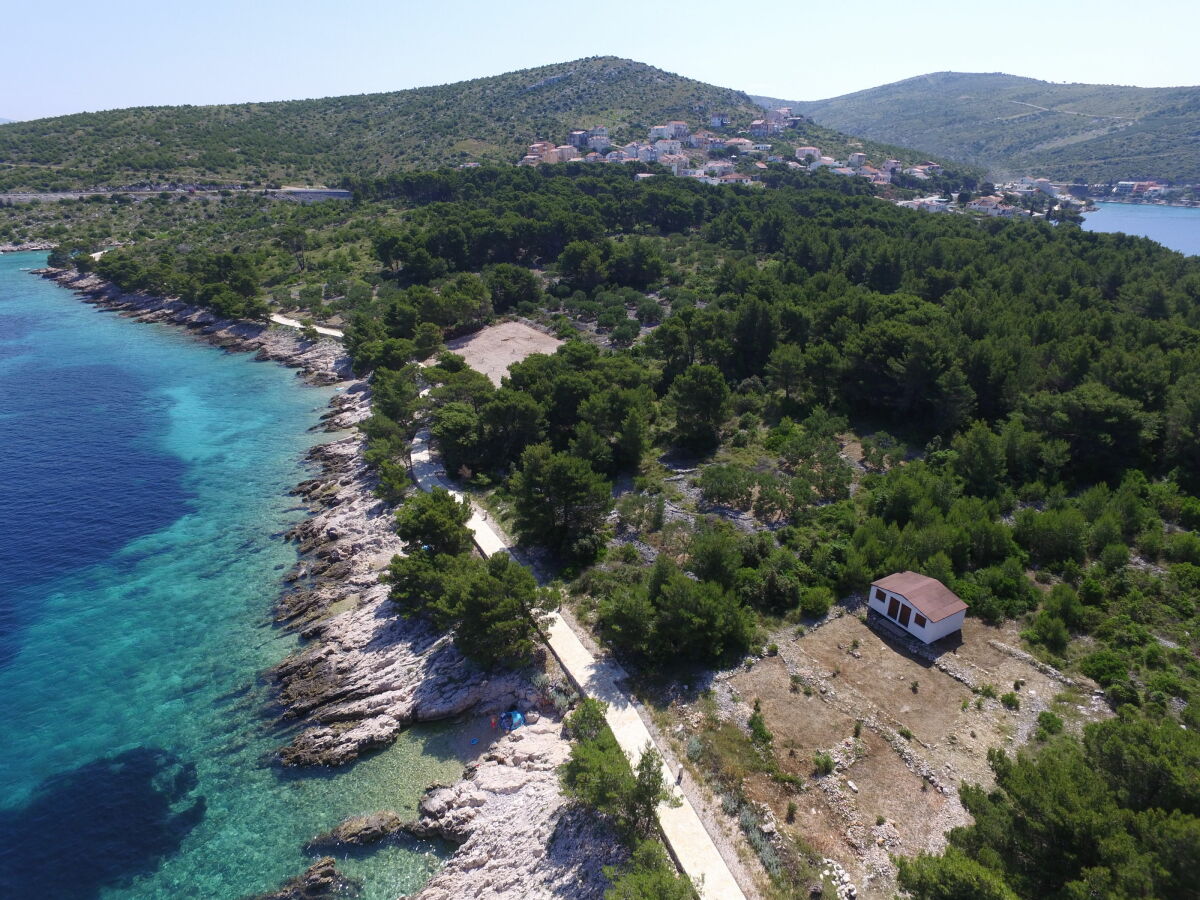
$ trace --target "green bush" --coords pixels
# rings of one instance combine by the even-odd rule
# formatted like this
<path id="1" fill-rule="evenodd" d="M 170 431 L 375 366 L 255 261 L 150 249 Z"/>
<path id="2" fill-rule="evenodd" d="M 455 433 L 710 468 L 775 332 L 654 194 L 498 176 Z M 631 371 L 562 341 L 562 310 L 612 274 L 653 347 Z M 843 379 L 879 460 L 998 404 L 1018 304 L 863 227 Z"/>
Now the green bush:
<path id="1" fill-rule="evenodd" d="M 1059 716 L 1048 710 L 1044 710 L 1038 713 L 1037 722 L 1037 737 L 1041 740 L 1045 740 L 1050 736 L 1058 734 L 1062 732 L 1064 727 L 1064 722 Z"/>
<path id="2" fill-rule="evenodd" d="M 1124 658 L 1113 650 L 1104 649 L 1090 654 L 1082 659 L 1079 664 L 1080 671 L 1103 687 L 1107 687 L 1115 683 L 1123 681 L 1128 676 L 1128 665 Z"/>
<path id="3" fill-rule="evenodd" d="M 835 601 L 835 597 L 832 590 L 823 586 L 815 586 L 806 589 L 801 593 L 799 609 L 802 614 L 808 617 L 817 618 L 827 614 Z"/>

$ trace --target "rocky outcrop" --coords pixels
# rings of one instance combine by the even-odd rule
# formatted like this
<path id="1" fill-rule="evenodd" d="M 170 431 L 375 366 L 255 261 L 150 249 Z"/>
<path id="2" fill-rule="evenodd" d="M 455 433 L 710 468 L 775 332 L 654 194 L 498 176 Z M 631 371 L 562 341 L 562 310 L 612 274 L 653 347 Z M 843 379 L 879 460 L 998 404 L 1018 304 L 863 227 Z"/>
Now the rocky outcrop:
<path id="1" fill-rule="evenodd" d="M 270 327 L 264 323 L 224 319 L 210 311 L 179 300 L 138 293 L 126 293 L 95 274 L 49 268 L 36 272 L 81 295 L 84 301 L 140 321 L 173 324 L 187 329 L 205 341 L 231 350 L 255 352 L 259 359 L 275 361 L 301 370 L 301 374 L 314 384 L 332 384 L 352 377 L 350 363 L 339 342 L 332 340 L 305 341 L 292 329 Z"/>
<path id="2" fill-rule="evenodd" d="M 395 812 L 384 811 L 368 815 L 348 818 L 333 829 L 310 840 L 304 849 L 306 853 L 327 852 L 375 844 L 403 830 L 405 824 Z"/>
<path id="3" fill-rule="evenodd" d="M 308 724 L 278 756 L 285 765 L 342 765 L 358 757 L 364 751 L 388 745 L 403 727 L 417 721 L 435 721 L 473 711 L 483 714 L 499 712 L 516 703 L 524 709 L 537 700 L 524 677 L 510 672 L 488 676 L 458 652 L 450 636 L 435 633 L 421 621 L 400 618 L 377 586 L 362 605 L 314 626 L 306 633 L 318 639 L 312 645 L 276 666 L 270 673 L 288 717 L 303 717 Z"/>
<path id="4" fill-rule="evenodd" d="M 538 701 L 526 678 L 512 672 L 489 676 L 460 654 L 449 636 L 433 632 L 423 621 L 398 616 L 379 573 L 404 546 L 393 530 L 393 509 L 374 495 L 375 477 L 363 460 L 364 438 L 358 433 L 313 449 L 309 457 L 321 467 L 321 475 L 296 488 L 313 514 L 287 533 L 299 545 L 301 560 L 288 578 L 293 586 L 277 602 L 276 621 L 299 629 L 309 643 L 269 671 L 285 720 L 302 719 L 305 726 L 278 755 L 284 765 L 343 765 L 369 750 L 388 745 L 409 723 L 449 718 L 470 711 L 492 714 L 516 703 L 524 709 Z M 369 414 L 368 394 L 350 389 L 339 396 L 331 422 L 345 426 Z"/>
<path id="5" fill-rule="evenodd" d="M 552 898 L 582 900 L 602 897 L 608 883 L 601 870 L 624 860 L 624 852 L 614 834 L 593 813 L 568 805 L 561 792 L 557 770 L 570 752 L 560 724 L 544 718 L 501 739 L 455 786 L 431 789 L 420 803 L 420 818 L 406 829 L 418 837 L 440 837 L 462 845 L 417 896 L 421 900 L 455 900 L 466 897 L 487 897 L 496 900 L 539 900 Z"/>
<path id="6" fill-rule="evenodd" d="M 339 872 L 332 857 L 325 857 L 318 860 L 300 875 L 284 881 L 276 891 L 251 896 L 245 900 L 324 900 L 335 897 L 344 898 L 358 895 L 361 886 L 359 882 Z"/>

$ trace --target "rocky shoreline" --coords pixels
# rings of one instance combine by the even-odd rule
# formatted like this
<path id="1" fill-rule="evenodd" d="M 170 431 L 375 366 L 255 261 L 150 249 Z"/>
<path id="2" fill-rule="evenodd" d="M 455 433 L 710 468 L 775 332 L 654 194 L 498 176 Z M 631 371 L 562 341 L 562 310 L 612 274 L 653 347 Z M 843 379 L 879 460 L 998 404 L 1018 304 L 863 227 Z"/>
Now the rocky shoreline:
<path id="1" fill-rule="evenodd" d="M 20 243 L 0 243 L 0 253 L 23 252 L 46 251 L 52 250 L 57 245 L 53 242 L 47 241 L 28 241 Z"/>
<path id="2" fill-rule="evenodd" d="M 608 886 L 602 868 L 623 862 L 627 854 L 614 833 L 591 811 L 564 805 L 557 770 L 571 752 L 560 723 L 542 718 L 501 739 L 455 786 L 430 789 L 421 802 L 419 818 L 404 829 L 417 837 L 439 837 L 459 845 L 453 856 L 418 895 L 421 900 L 455 900 L 466 897 L 599 900 Z"/>
<path id="3" fill-rule="evenodd" d="M 97 275 L 44 267 L 33 272 L 77 293 L 84 302 L 142 322 L 164 323 L 184 328 L 206 342 L 233 351 L 254 352 L 259 360 L 270 360 L 300 370 L 300 374 L 312 384 L 328 385 L 352 379 L 350 362 L 339 343 L 330 340 L 304 341 L 298 335 L 261 323 L 223 319 L 210 311 L 187 303 L 181 300 L 136 293 L 126 293 Z"/>
<path id="4" fill-rule="evenodd" d="M 375 496 L 376 479 L 364 460 L 365 437 L 353 427 L 371 414 L 368 382 L 353 379 L 349 360 L 336 340 L 304 341 L 298 333 L 257 323 L 230 321 L 182 301 L 122 292 L 96 275 L 44 268 L 36 273 L 76 292 L 86 302 L 136 320 L 181 326 L 208 343 L 293 367 L 310 383 L 341 386 L 318 428 L 349 433 L 313 448 L 307 456 L 318 472 L 294 490 L 309 515 L 285 535 L 299 546 L 300 558 L 274 608 L 278 625 L 298 630 L 305 641 L 297 651 L 265 673 L 276 698 L 275 719 L 291 740 L 277 755 L 283 766 L 341 766 L 374 749 L 388 745 L 411 723 L 538 706 L 540 697 L 524 673 L 485 674 L 457 651 L 450 637 L 395 614 L 378 575 L 403 545 L 392 529 L 393 508 Z M 500 900 L 533 897 L 600 898 L 607 884 L 601 869 L 624 858 L 618 841 L 589 813 L 569 808 L 559 789 L 557 768 L 570 752 L 559 722 L 544 718 L 496 743 L 454 788 L 431 787 L 415 823 L 401 823 L 389 812 L 356 818 L 309 843 L 318 852 L 379 842 L 401 831 L 449 839 L 461 847 L 418 896 L 429 900 L 486 895 Z M 265 898 L 342 896 L 355 890 L 327 856 Z"/>
<path id="5" fill-rule="evenodd" d="M 364 460 L 365 437 L 357 431 L 313 448 L 307 457 L 319 473 L 294 489 L 310 515 L 285 535 L 298 544 L 301 559 L 285 579 L 290 586 L 275 603 L 276 622 L 300 630 L 306 644 L 265 674 L 279 702 L 279 720 L 297 733 L 279 753 L 279 761 L 288 766 L 347 764 L 365 751 L 386 746 L 410 723 L 451 718 L 472 711 L 486 715 L 514 705 L 534 705 L 538 698 L 525 677 L 511 672 L 490 678 L 457 651 L 450 636 L 433 633 L 422 621 L 401 618 L 393 613 L 378 575 L 404 546 L 392 529 L 392 508 L 375 496 L 376 478 Z M 342 385 L 319 427 L 328 432 L 346 432 L 370 415 L 370 389 L 366 381 L 353 379 L 350 362 L 338 341 L 305 341 L 295 332 L 258 323 L 228 320 L 180 300 L 123 292 L 96 275 L 46 268 L 35 272 L 76 292 L 86 302 L 136 320 L 181 326 L 208 343 L 293 367 L 311 384 Z"/>

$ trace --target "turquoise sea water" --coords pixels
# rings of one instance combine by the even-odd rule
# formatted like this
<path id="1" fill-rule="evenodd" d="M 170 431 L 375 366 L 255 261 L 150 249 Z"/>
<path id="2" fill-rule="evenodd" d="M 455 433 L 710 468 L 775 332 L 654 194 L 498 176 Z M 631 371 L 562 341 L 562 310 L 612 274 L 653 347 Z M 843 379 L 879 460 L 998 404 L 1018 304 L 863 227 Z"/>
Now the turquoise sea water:
<path id="1" fill-rule="evenodd" d="M 1189 255 L 1200 255 L 1200 208 L 1191 208 L 1133 204 L 1101 203 L 1095 212 L 1085 214 L 1083 228 L 1088 231 L 1117 232 L 1148 237 L 1170 248 Z"/>
<path id="2" fill-rule="evenodd" d="M 331 396 L 330 389 L 306 388 L 289 369 L 216 350 L 168 327 L 137 324 L 83 305 L 67 291 L 20 270 L 42 264 L 44 254 L 0 254 L 0 747 L 0 897 L 231 898 L 271 888 L 312 861 L 300 849 L 305 840 L 352 814 L 388 808 L 410 815 L 425 784 L 458 777 L 467 743 L 460 729 L 412 729 L 392 748 L 340 773 L 283 773 L 269 764 L 269 753 L 286 740 L 264 713 L 268 698 L 256 675 L 286 654 L 295 641 L 270 626 L 269 611 L 296 553 L 278 535 L 302 515 L 286 491 L 305 476 L 303 451 L 328 436 L 307 433 Z M 344 870 L 365 880 L 367 898 L 391 898 L 418 888 L 439 864 L 440 848 L 414 843 L 343 863 Z"/>

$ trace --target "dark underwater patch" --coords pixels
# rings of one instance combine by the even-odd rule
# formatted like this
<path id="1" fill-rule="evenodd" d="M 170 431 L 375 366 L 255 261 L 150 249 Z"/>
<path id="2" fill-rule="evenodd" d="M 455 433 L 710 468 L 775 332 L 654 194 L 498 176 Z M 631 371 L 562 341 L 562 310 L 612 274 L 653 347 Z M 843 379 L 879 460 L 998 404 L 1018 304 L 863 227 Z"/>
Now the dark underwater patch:
<path id="1" fill-rule="evenodd" d="M 192 795 L 197 785 L 195 767 L 163 749 L 142 747 L 93 761 L 43 781 L 25 806 L 0 812 L 0 898 L 56 898 L 60 900 L 91 900 L 105 888 L 127 884 L 135 878 L 155 871 L 165 859 L 177 852 L 186 836 L 205 816 L 205 798 Z"/>

